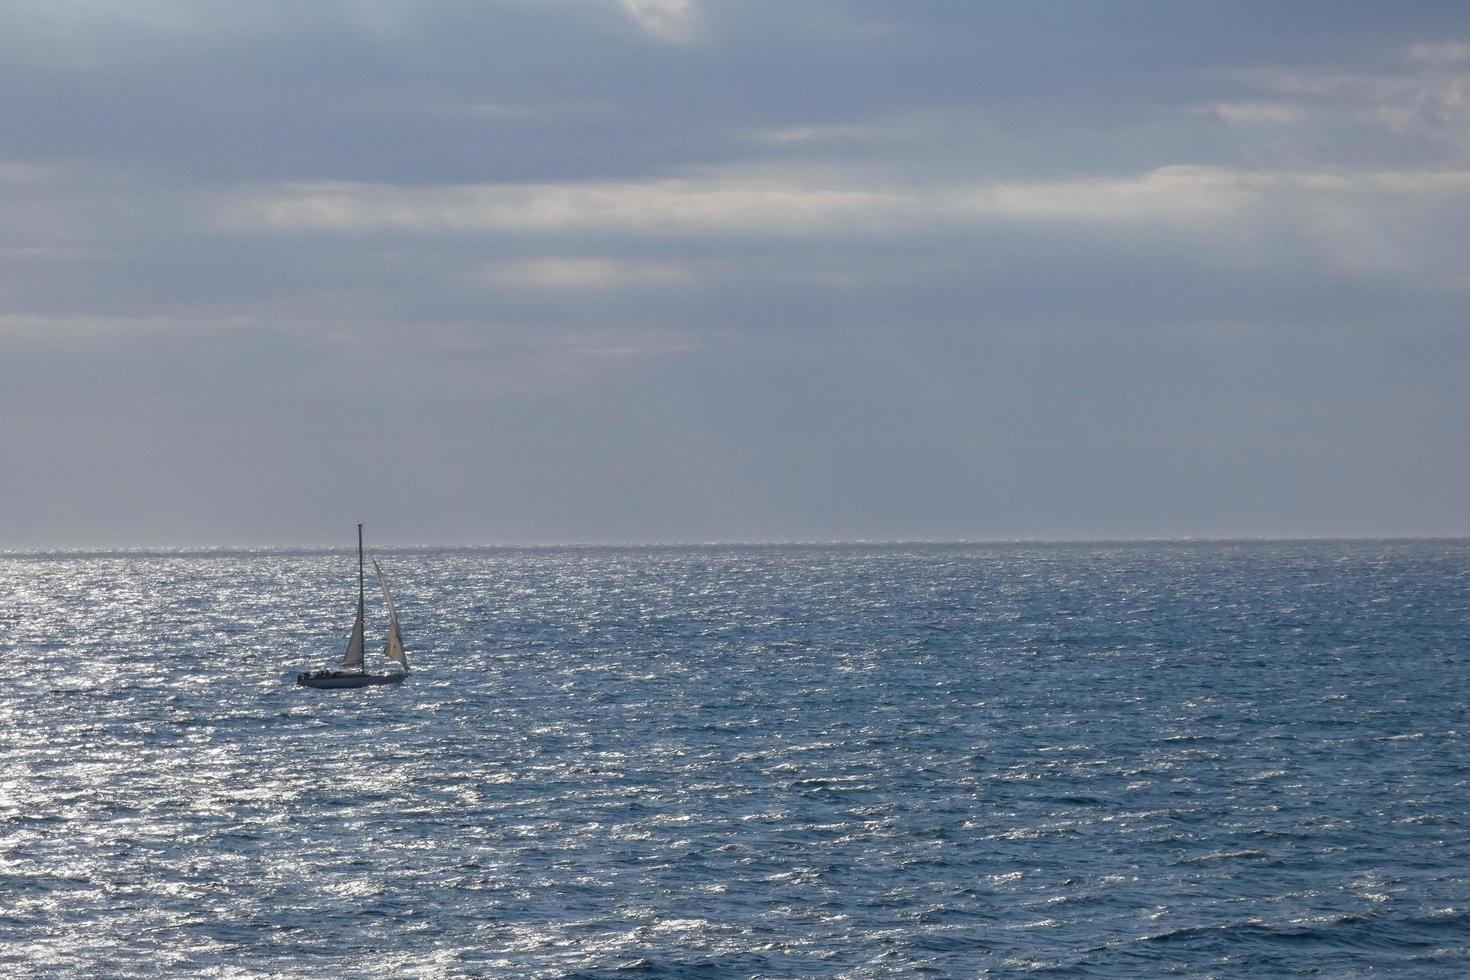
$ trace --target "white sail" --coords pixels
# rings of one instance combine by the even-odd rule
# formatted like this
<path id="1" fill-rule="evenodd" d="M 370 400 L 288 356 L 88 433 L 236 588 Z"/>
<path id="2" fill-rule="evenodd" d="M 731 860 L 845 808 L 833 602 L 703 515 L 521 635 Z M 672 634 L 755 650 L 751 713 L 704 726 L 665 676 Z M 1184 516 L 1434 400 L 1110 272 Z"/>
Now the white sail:
<path id="1" fill-rule="evenodd" d="M 348 667 L 360 666 L 363 662 L 364 640 L 363 608 L 359 605 L 355 621 L 342 664 Z"/>
<path id="2" fill-rule="evenodd" d="M 380 586 L 384 597 L 388 615 L 388 635 L 383 651 L 384 656 L 401 664 L 407 669 L 408 663 L 399 628 L 399 624 L 396 614 L 396 608 L 380 565 L 374 560 L 374 564 Z"/>

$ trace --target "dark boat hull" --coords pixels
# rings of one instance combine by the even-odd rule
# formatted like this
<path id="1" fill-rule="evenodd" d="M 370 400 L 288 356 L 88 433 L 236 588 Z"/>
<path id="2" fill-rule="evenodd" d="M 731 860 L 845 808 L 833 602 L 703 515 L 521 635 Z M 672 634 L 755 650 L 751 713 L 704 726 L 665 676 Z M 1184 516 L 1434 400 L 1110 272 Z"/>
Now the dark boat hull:
<path id="1" fill-rule="evenodd" d="M 383 674 L 375 674 L 339 672 L 320 672 L 313 674 L 298 674 L 296 680 L 298 685 L 322 689 L 337 689 L 358 688 L 370 686 L 401 684 L 407 676 L 407 672 L 399 672 Z"/>

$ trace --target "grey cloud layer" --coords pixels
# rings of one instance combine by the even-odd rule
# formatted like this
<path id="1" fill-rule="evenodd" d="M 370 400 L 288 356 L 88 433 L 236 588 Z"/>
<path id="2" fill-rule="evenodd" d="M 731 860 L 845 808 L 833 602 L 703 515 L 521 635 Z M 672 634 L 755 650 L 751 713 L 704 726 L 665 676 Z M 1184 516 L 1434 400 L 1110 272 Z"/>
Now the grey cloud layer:
<path id="1" fill-rule="evenodd" d="M 0 431 L 8 456 L 0 546 L 327 539 L 343 512 L 392 515 L 399 539 L 441 541 L 1470 532 L 1464 301 L 1470 289 L 1470 16 L 1457 4 L 946 4 L 526 0 L 483 4 L 11 4 L 0 46 L 0 326 Z"/>

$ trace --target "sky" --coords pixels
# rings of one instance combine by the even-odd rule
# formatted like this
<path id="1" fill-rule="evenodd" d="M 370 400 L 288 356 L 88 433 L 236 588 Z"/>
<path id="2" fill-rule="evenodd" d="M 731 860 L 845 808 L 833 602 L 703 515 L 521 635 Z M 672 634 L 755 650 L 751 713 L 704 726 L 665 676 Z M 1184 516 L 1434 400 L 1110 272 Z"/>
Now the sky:
<path id="1" fill-rule="evenodd" d="M 0 549 L 351 544 L 357 521 L 379 545 L 1457 535 L 1470 533 L 1470 9 L 1464 2 L 1116 0 L 1004 4 L 970 0 L 254 0 L 250 4 L 165 0 L 0 0 Z"/>

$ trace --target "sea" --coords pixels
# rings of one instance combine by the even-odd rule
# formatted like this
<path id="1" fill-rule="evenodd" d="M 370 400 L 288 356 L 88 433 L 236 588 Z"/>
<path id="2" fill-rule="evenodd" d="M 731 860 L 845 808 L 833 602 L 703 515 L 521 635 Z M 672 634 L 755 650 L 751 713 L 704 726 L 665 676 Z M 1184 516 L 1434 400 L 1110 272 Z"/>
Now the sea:
<path id="1" fill-rule="evenodd" d="M 400 686 L 329 692 L 296 686 L 294 674 L 340 661 L 357 602 L 355 551 L 0 554 L 0 975 L 9 978 L 256 977 L 1055 977 L 1470 976 L 1470 540 L 381 550 L 377 553 L 394 591 L 413 674 Z M 383 668 L 384 605 L 369 572 L 368 655 Z"/>

